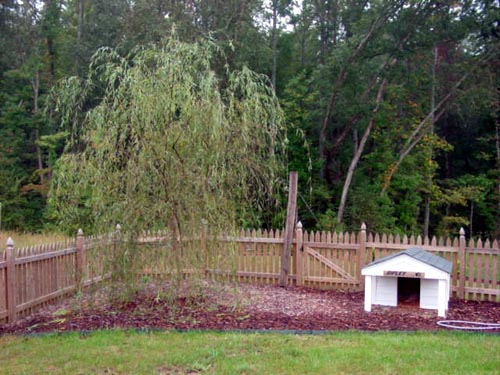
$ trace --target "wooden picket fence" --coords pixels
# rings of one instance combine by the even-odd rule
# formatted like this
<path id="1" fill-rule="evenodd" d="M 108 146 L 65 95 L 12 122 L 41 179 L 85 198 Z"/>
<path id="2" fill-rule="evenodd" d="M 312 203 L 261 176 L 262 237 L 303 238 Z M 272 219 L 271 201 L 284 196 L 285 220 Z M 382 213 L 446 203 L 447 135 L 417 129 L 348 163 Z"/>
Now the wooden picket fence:
<path id="1" fill-rule="evenodd" d="M 363 225 L 358 233 L 306 232 L 299 223 L 294 233 L 289 264 L 285 274 L 288 285 L 351 290 L 362 290 L 364 283 L 361 273 L 362 268 L 374 260 L 417 246 L 452 262 L 451 287 L 453 296 L 464 299 L 487 300 L 500 302 L 500 276 L 498 272 L 500 260 L 500 251 L 498 241 L 466 240 L 462 229 L 458 237 L 442 239 L 368 233 Z M 119 235 L 95 237 L 86 237 L 80 232 L 74 241 L 17 249 L 10 243 L 4 252 L 0 251 L 0 322 L 11 321 L 30 314 L 40 307 L 58 300 L 82 287 L 101 281 L 103 277 L 106 249 L 119 243 Z M 261 231 L 252 230 L 242 231 L 237 235 L 210 238 L 204 229 L 198 238 L 190 240 L 206 258 L 200 273 L 211 279 L 278 285 L 284 272 L 282 259 L 286 234 L 282 230 Z M 158 253 L 158 262 L 144 270 L 144 274 L 155 275 L 168 274 L 169 261 L 162 261 L 162 255 L 167 260 L 169 252 L 162 248 Z M 138 240 L 142 243 L 164 243 L 169 237 L 168 233 L 159 233 L 154 235 L 146 234 Z M 186 268 L 186 275 L 192 271 Z"/>
<path id="2" fill-rule="evenodd" d="M 498 241 L 466 240 L 463 229 L 457 238 L 423 238 L 419 236 L 405 236 L 368 233 L 363 225 L 358 233 L 305 232 L 299 223 L 295 233 L 288 281 L 291 285 L 352 290 L 363 290 L 364 280 L 361 276 L 361 268 L 377 259 L 414 247 L 418 247 L 444 258 L 452 262 L 451 287 L 452 296 L 463 299 L 500 301 L 500 275 L 498 271 L 500 263 L 500 251 Z M 232 277 L 241 282 L 278 284 L 281 271 L 280 267 L 283 244 L 283 231 L 246 231 L 239 236 L 224 239 L 232 244 L 236 243 L 238 250 L 234 269 L 219 267 L 208 269 L 208 273 L 214 277 Z"/>
<path id="3" fill-rule="evenodd" d="M 79 288 L 89 286 L 102 280 L 104 260 L 100 249 L 104 246 L 109 246 L 114 240 L 108 236 L 92 236 L 84 237 L 80 230 L 75 240 L 69 240 L 49 244 L 19 248 L 15 248 L 12 240 L 8 241 L 5 251 L 0 251 L 0 322 L 11 321 L 27 316 L 44 306 L 55 302 L 73 293 Z"/>

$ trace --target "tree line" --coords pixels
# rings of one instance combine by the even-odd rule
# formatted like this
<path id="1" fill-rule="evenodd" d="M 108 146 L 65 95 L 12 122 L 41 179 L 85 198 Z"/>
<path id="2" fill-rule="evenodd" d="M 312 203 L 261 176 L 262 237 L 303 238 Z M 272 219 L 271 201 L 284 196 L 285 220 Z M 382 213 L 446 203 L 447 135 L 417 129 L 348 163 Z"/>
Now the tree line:
<path id="1" fill-rule="evenodd" d="M 0 5 L 0 183 L 1 229 L 41 230 L 48 227 L 72 229 L 78 220 L 91 226 L 90 211 L 112 207 L 111 202 L 96 204 L 92 197 L 92 182 L 102 165 L 123 174 L 112 175 L 119 183 L 135 169 L 114 164 L 104 150 L 88 148 L 97 140 L 130 153 L 141 142 L 133 136 L 144 134 L 151 144 L 162 134 L 164 147 L 174 150 L 175 169 L 167 169 L 138 157 L 135 165 L 156 173 L 196 180 L 185 192 L 209 199 L 206 216 L 222 214 L 215 209 L 216 192 L 233 191 L 233 195 L 253 204 L 237 208 L 242 226 L 274 227 L 283 225 L 285 206 L 283 189 L 265 189 L 262 177 L 285 180 L 287 170 L 299 171 L 299 216 L 306 227 L 322 229 L 354 229 L 364 221 L 370 230 L 431 235 L 455 234 L 461 226 L 472 236 L 500 237 L 500 153 L 499 4 L 491 0 L 439 1 L 391 0 L 54 0 L 5 0 Z M 139 200 L 150 195 L 164 194 L 171 190 L 139 189 L 129 180 L 126 190 L 101 186 L 101 196 Z M 92 172 L 69 168 L 62 160 L 79 153 L 94 161 Z M 146 90 L 159 89 L 151 77 L 168 82 L 162 88 L 180 94 L 171 102 L 167 96 L 147 95 Z M 192 212 L 187 199 L 166 199 L 169 212 Z M 236 166 L 239 159 L 247 172 L 241 181 L 221 165 Z M 207 159 L 187 159 L 193 147 L 206 150 Z M 256 157 L 275 155 L 273 173 Z M 80 185 L 85 186 L 70 196 L 55 187 Z M 172 124 L 163 128 L 180 133 L 156 133 L 158 122 Z M 191 124 L 189 140 L 181 137 L 184 122 Z M 133 122 L 139 108 L 148 121 Z M 147 70 L 164 65 L 172 69 L 167 77 L 162 70 Z M 248 121 L 254 112 L 262 127 Z M 257 137 L 258 143 L 234 136 Z M 181 60 L 166 59 L 165 50 Z M 182 84 L 172 78 L 177 75 L 187 80 Z M 195 86 L 190 97 L 180 95 Z M 277 134 L 268 124 L 278 124 Z M 272 198 L 261 198 L 262 190 Z M 280 131 L 286 123 L 286 137 Z"/>

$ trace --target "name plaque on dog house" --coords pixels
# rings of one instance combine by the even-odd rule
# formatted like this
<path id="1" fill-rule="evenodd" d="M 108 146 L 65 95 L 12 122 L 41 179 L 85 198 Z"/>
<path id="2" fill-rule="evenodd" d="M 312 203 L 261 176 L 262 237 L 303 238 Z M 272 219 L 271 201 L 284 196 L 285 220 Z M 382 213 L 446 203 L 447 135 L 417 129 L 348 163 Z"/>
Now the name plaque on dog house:
<path id="1" fill-rule="evenodd" d="M 425 273 L 423 272 L 417 272 L 399 271 L 384 271 L 384 276 L 400 277 L 411 278 L 425 278 Z"/>

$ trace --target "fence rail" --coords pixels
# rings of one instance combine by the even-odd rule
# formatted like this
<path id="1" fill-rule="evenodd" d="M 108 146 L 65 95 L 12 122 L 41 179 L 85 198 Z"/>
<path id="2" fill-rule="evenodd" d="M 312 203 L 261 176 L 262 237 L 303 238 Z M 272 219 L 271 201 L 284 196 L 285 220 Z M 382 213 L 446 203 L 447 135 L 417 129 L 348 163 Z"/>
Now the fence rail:
<path id="1" fill-rule="evenodd" d="M 40 308 L 74 292 L 80 287 L 85 287 L 102 280 L 102 265 L 101 256 L 97 255 L 98 250 L 94 245 L 104 243 L 107 238 L 85 237 L 79 232 L 75 241 L 64 241 L 51 244 L 27 247 L 17 249 L 10 238 L 5 251 L 0 252 L 0 321 L 14 321 L 21 317 L 28 316 Z"/>
<path id="2" fill-rule="evenodd" d="M 499 273 L 500 253 L 498 241 L 466 240 L 463 230 L 457 238 L 442 239 L 368 233 L 364 224 L 358 233 L 303 232 L 299 222 L 292 242 L 289 268 L 286 273 L 288 284 L 324 288 L 338 288 L 362 291 L 364 284 L 360 269 L 374 260 L 417 246 L 452 262 L 451 291 L 455 297 L 468 299 L 500 301 L 500 277 Z M 104 272 L 104 258 L 108 252 L 103 249 L 117 243 L 118 236 L 84 237 L 80 230 L 75 241 L 17 249 L 10 242 L 4 252 L 0 251 L 0 321 L 13 321 L 20 317 L 26 316 L 43 306 L 69 294 L 80 288 L 100 281 Z M 280 284 L 280 277 L 283 273 L 282 257 L 285 239 L 284 231 L 242 231 L 236 236 L 224 236 L 210 239 L 204 229 L 197 239 L 190 239 L 206 257 L 201 273 L 212 279 L 232 280 L 251 283 Z M 149 274 L 168 274 L 169 260 L 158 259 L 155 264 L 142 271 Z M 143 244 L 158 243 L 167 243 L 170 236 L 162 232 L 157 234 L 146 233 L 139 242 Z M 169 251 L 159 251 L 158 256 L 168 258 Z M 196 271 L 190 268 L 188 274 Z"/>

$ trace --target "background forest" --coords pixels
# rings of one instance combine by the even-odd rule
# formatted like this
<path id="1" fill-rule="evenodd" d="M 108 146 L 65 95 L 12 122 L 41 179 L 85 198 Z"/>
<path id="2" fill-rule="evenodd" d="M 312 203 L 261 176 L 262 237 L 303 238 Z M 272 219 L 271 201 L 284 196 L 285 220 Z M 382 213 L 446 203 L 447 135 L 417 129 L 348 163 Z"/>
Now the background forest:
<path id="1" fill-rule="evenodd" d="M 93 55 L 102 47 L 111 47 L 123 57 L 134 53 L 138 46 L 156 43 L 173 35 L 186 44 L 208 39 L 226 56 L 214 70 L 249 68 L 268 77 L 278 97 L 288 129 L 288 149 L 285 169 L 299 171 L 299 216 L 306 228 L 333 229 L 357 229 L 364 221 L 370 230 L 431 235 L 456 234 L 462 226 L 469 236 L 500 237 L 500 9 L 497 1 L 484 0 L 442 1 L 408 0 L 73 0 L 1 0 L 0 13 L 0 229 L 38 231 L 62 224 L 49 203 L 53 171 L 66 146 L 80 133 L 85 114 L 100 101 L 103 92 L 96 86 L 68 118 L 53 94 L 70 77 L 87 79 Z M 286 194 L 280 194 L 275 211 L 240 223 L 247 226 L 282 227 Z"/>

